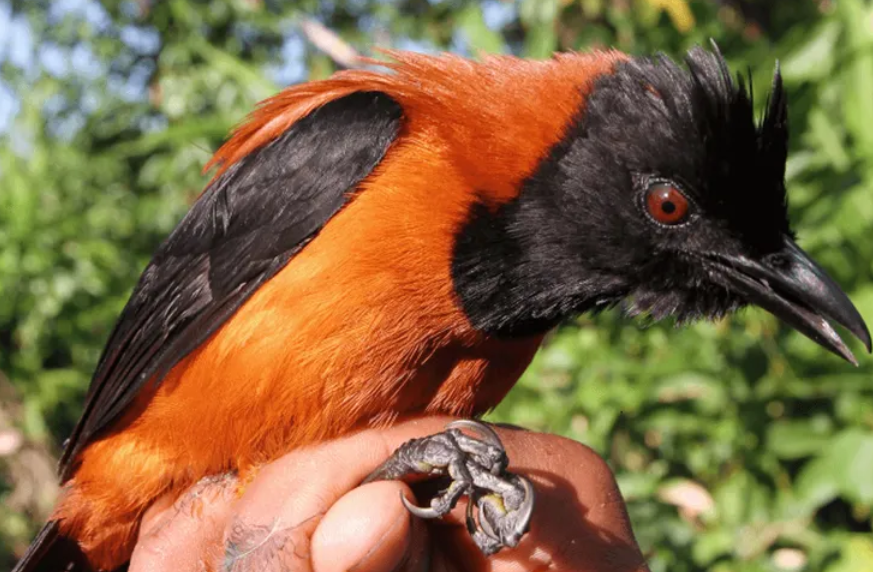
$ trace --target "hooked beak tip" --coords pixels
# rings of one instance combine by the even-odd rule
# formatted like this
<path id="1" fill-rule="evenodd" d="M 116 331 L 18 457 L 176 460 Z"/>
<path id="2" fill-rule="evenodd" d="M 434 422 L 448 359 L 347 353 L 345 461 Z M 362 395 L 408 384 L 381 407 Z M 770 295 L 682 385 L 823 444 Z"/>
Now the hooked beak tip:
<path id="1" fill-rule="evenodd" d="M 835 323 L 847 329 L 863 344 L 868 353 L 873 353 L 869 329 L 858 311 L 843 291 L 832 278 L 787 236 L 779 259 L 767 261 L 752 260 L 743 256 L 719 257 L 723 269 L 722 276 L 750 302 L 765 309 L 820 345 L 858 367 L 859 362 L 831 325 Z"/>

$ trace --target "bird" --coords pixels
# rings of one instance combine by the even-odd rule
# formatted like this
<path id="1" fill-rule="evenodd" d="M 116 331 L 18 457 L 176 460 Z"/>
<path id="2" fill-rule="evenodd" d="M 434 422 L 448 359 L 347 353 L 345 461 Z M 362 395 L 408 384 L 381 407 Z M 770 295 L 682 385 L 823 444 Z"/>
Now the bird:
<path id="1" fill-rule="evenodd" d="M 747 305 L 760 306 L 836 355 L 858 365 L 833 325 L 843 326 L 870 350 L 870 334 L 862 317 L 841 288 L 799 247 L 789 219 L 785 169 L 788 147 L 788 102 L 777 64 L 764 112 L 757 117 L 749 81 L 733 73 L 716 46 L 692 48 L 679 63 L 663 54 L 636 57 L 614 50 L 559 53 L 543 61 L 496 54 L 472 60 L 456 55 L 387 51 L 385 59 L 286 89 L 259 105 L 217 151 L 205 168 L 215 175 L 145 268 L 107 342 L 86 396 L 82 415 L 67 441 L 59 466 L 62 493 L 49 520 L 14 571 L 117 571 L 131 556 L 142 514 L 158 496 L 177 494 L 205 477 L 235 471 L 243 484 L 261 465 L 299 447 L 418 416 L 440 414 L 474 420 L 498 404 L 528 365 L 549 331 L 578 315 L 620 306 L 628 316 L 676 320 L 719 319 Z M 461 423 L 429 441 L 466 467 L 486 467 L 527 496 L 529 483 L 506 472 L 500 444 L 480 426 Z M 524 522 L 510 522 L 516 538 L 502 537 L 479 495 L 486 522 L 470 527 L 491 552 L 516 541 Z M 381 476 L 403 474 L 428 449 L 412 442 Z M 445 512 L 445 496 L 429 506 L 430 516 Z"/>

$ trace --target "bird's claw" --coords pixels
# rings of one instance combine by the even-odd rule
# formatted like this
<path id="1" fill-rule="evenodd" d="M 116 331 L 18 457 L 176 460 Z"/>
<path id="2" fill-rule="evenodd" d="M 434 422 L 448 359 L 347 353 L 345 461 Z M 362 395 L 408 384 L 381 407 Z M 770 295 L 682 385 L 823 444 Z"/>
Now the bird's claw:
<path id="1" fill-rule="evenodd" d="M 534 489 L 529 480 L 507 471 L 508 461 L 504 446 L 496 433 L 486 425 L 475 421 L 459 420 L 448 424 L 445 432 L 407 442 L 395 451 L 391 458 L 369 476 L 364 482 L 379 480 L 401 480 L 414 475 L 448 476 L 451 480 L 449 487 L 433 498 L 429 507 L 417 507 L 402 495 L 401 500 L 409 512 L 421 518 L 430 519 L 443 517 L 453 509 L 462 496 L 469 497 L 466 520 L 467 528 L 477 546 L 487 555 L 493 554 L 503 548 L 516 546 L 528 529 L 534 505 Z M 474 432 L 477 438 L 464 434 L 462 428 Z"/>
<path id="2" fill-rule="evenodd" d="M 512 475 L 511 479 L 520 489 L 520 495 L 512 495 L 519 499 L 516 504 L 509 505 L 509 499 L 495 494 L 481 495 L 475 503 L 478 508 L 478 519 L 474 516 L 473 501 L 468 504 L 466 523 L 468 531 L 479 548 L 487 555 L 495 553 L 504 547 L 515 547 L 528 530 L 535 500 L 534 488 L 528 479 L 517 475 Z"/>
<path id="3" fill-rule="evenodd" d="M 465 494 L 469 495 L 472 490 L 471 485 L 454 479 L 447 489 L 432 499 L 429 507 L 420 507 L 413 504 L 401 493 L 401 499 L 404 505 L 413 515 L 426 519 L 434 519 L 443 517 L 451 511 L 456 505 L 459 499 Z"/>

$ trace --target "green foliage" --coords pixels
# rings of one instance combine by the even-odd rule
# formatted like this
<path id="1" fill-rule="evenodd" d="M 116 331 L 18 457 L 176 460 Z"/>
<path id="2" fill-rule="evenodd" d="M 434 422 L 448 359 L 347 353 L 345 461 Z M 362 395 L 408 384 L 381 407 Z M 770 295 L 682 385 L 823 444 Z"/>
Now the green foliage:
<path id="1" fill-rule="evenodd" d="M 29 57 L 0 56 L 0 86 L 15 97 L 19 114 L 0 136 L 0 366 L 22 399 L 19 427 L 29 440 L 60 443 L 75 420 L 91 372 L 114 321 L 148 256 L 207 181 L 199 170 L 233 124 L 280 84 L 330 74 L 331 60 L 301 40 L 298 23 L 313 16 L 366 54 L 373 46 L 548 56 L 553 50 L 611 46 L 633 53 L 664 51 L 675 56 L 714 37 L 736 70 L 751 69 L 759 105 L 779 57 L 789 94 L 792 135 L 788 179 L 792 215 L 801 243 L 848 289 L 863 315 L 873 318 L 873 58 L 873 0 L 772 2 L 687 0 L 483 0 L 370 0 L 278 2 L 267 0 L 166 0 L 161 2 L 0 0 L 0 10 L 18 19 L 8 33 Z M 582 319 L 557 331 L 494 418 L 564 434 L 590 445 L 611 463 L 628 503 L 636 532 L 654 572 L 820 570 L 827 572 L 873 571 L 873 361 L 862 355 L 860 369 L 850 368 L 761 311 L 750 310 L 723 322 L 676 329 L 665 323 L 642 328 L 613 312 Z M 4 502 L 0 508 L 0 568 L 20 549 L 42 516 Z M 10 499 L 15 482 L 0 483 L 0 495 Z"/>

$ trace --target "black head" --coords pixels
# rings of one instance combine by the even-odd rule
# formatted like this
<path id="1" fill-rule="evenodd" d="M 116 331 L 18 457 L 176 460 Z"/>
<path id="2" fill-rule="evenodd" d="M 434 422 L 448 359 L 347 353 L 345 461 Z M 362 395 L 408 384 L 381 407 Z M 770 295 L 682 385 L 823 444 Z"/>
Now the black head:
<path id="1" fill-rule="evenodd" d="M 722 56 L 697 48 L 688 53 L 685 69 L 665 57 L 632 59 L 617 66 L 615 73 L 600 78 L 561 142 L 551 149 L 514 201 L 497 209 L 478 206 L 457 238 L 453 268 L 454 283 L 463 307 L 476 327 L 495 335 L 516 336 L 542 332 L 579 312 L 622 303 L 631 314 L 645 314 L 657 319 L 672 316 L 680 320 L 718 317 L 750 303 L 762 306 L 819 343 L 851 361 L 855 360 L 827 320 L 844 325 L 870 348 L 870 335 L 860 315 L 835 283 L 796 246 L 788 219 L 784 176 L 788 138 L 786 99 L 777 67 L 764 119 L 756 123 L 751 94 L 740 77 L 735 83 Z"/>

